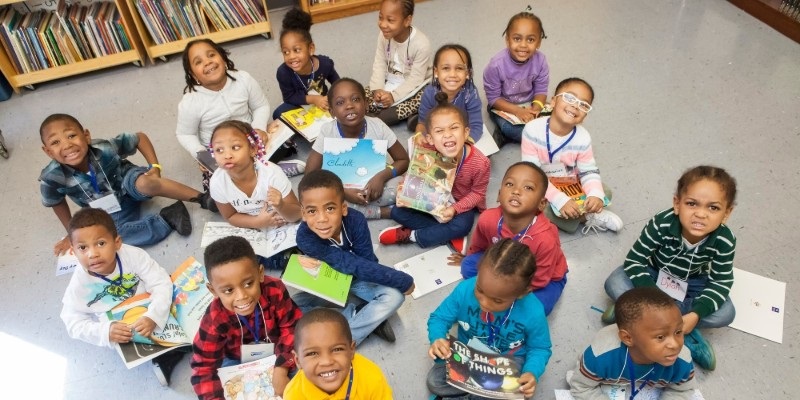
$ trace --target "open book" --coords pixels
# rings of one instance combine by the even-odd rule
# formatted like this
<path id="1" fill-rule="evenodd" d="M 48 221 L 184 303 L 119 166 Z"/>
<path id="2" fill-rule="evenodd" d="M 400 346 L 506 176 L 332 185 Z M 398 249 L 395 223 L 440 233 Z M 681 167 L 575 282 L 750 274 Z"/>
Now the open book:
<path id="1" fill-rule="evenodd" d="M 150 337 L 145 337 L 135 334 L 132 342 L 114 345 L 128 369 L 132 368 L 178 347 L 191 345 L 195 335 L 199 329 L 200 321 L 213 297 L 206 287 L 205 268 L 191 256 L 179 266 L 171 276 L 173 284 L 173 301 L 169 316 L 165 326 L 157 330 Z M 120 321 L 127 324 L 132 324 L 145 312 L 150 301 L 148 292 L 132 297 L 124 301 L 106 313 L 106 318 L 113 321 Z"/>
<path id="2" fill-rule="evenodd" d="M 215 241 L 228 236 L 238 236 L 247 239 L 253 248 L 256 254 L 266 258 L 285 250 L 296 246 L 296 236 L 299 223 L 291 223 L 278 227 L 272 227 L 264 229 L 256 229 L 236 227 L 226 222 L 206 222 L 201 240 L 201 247 L 206 247 Z"/>
<path id="3" fill-rule="evenodd" d="M 280 120 L 295 132 L 306 138 L 310 142 L 314 142 L 319 135 L 322 125 L 333 120 L 329 112 L 323 110 L 314 105 L 305 105 L 300 108 L 295 109 L 285 112 L 280 115 Z"/>
<path id="4" fill-rule="evenodd" d="M 576 202 L 580 209 L 582 215 L 584 212 L 584 204 L 587 196 L 583 190 L 578 176 L 574 175 L 569 175 L 567 176 L 549 176 L 548 178 L 549 182 Z M 561 216 L 560 212 L 554 204 L 550 203 L 553 213 L 557 216 Z M 608 198 L 603 198 L 604 206 L 608 206 L 610 202 Z"/>
<path id="5" fill-rule="evenodd" d="M 334 173 L 342 179 L 344 188 L 363 189 L 372 177 L 386 168 L 386 157 L 388 144 L 388 140 L 371 139 L 333 138 L 325 137 L 323 145 L 323 160 L 322 167 Z"/>
<path id="6" fill-rule="evenodd" d="M 400 207 L 407 207 L 428 213 L 439 219 L 443 210 L 453 202 L 451 193 L 457 169 L 456 159 L 444 157 L 434 149 L 426 146 L 414 146 L 408 170 L 403 181 L 398 187 L 396 201 L 396 205 Z"/>
<path id="7" fill-rule="evenodd" d="M 352 275 L 339 272 L 326 263 L 308 256 L 293 254 L 290 258 L 286 268 L 281 278 L 285 285 L 319 297 L 342 307 L 345 305 L 349 292 L 352 279 Z"/>
<path id="8" fill-rule="evenodd" d="M 279 400 L 282 398 L 276 395 L 272 383 L 273 372 L 276 359 L 275 355 L 274 355 L 257 360 L 232 366 L 219 368 L 217 372 L 224 391 L 225 400 L 238 400 L 242 399 L 265 400 Z"/>
<path id="9" fill-rule="evenodd" d="M 447 383 L 459 389 L 469 393 L 492 399 L 523 399 L 523 395 L 519 389 L 520 366 L 513 357 L 479 351 L 449 336 L 451 355 L 446 361 L 447 365 Z"/>
<path id="10" fill-rule="evenodd" d="M 526 123 L 521 120 L 515 115 L 506 111 L 502 111 L 492 108 L 491 112 L 501 117 L 507 121 L 513 124 L 518 125 L 525 125 Z M 540 112 L 537 118 L 549 115 L 552 113 L 552 108 L 550 104 L 546 104 L 544 108 Z M 517 105 L 523 108 L 527 108 L 531 107 L 531 103 L 522 103 Z"/>
<path id="11" fill-rule="evenodd" d="M 412 276 L 415 284 L 415 288 L 411 295 L 415 299 L 462 279 L 460 267 L 447 265 L 448 261 L 448 257 L 453 252 L 446 246 L 440 246 L 436 248 L 395 264 L 394 268 Z"/>

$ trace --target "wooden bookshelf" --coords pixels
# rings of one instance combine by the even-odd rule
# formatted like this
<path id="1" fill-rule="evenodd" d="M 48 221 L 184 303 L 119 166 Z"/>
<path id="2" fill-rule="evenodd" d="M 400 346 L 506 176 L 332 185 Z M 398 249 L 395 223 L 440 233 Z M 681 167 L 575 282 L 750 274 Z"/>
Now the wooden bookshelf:
<path id="1" fill-rule="evenodd" d="M 13 89 L 15 93 L 20 93 L 22 88 L 28 86 L 57 79 L 76 75 L 128 63 L 132 63 L 142 67 L 145 57 L 139 37 L 139 33 L 135 29 L 131 16 L 126 7 L 120 2 L 123 0 L 114 0 L 115 5 L 119 11 L 124 28 L 132 46 L 132 50 L 86 60 L 27 73 L 18 72 L 4 50 L 0 50 L 0 70 Z M 0 0 L 0 6 L 8 5 L 20 2 L 23 0 Z"/>
<path id="2" fill-rule="evenodd" d="M 780 11 L 785 7 L 785 1 L 777 0 L 729 0 L 729 2 L 756 18 L 760 20 L 779 32 L 798 43 L 800 43 L 800 21 Z"/>
<path id="3" fill-rule="evenodd" d="M 301 9 L 311 14 L 313 23 L 316 23 L 379 10 L 380 6 L 381 0 L 332 0 L 325 2 L 310 5 L 310 0 L 299 0 Z M 425 0 L 418 0 L 414 3 L 419 3 Z"/>
<path id="4" fill-rule="evenodd" d="M 264 10 L 265 22 L 257 22 L 252 24 L 225 30 L 220 30 L 188 38 L 165 43 L 159 44 L 151 37 L 143 19 L 139 14 L 133 0 L 126 0 L 126 6 L 130 11 L 133 16 L 133 20 L 140 35 L 143 46 L 151 63 L 154 63 L 156 58 L 161 58 L 163 61 L 167 55 L 182 53 L 187 43 L 195 39 L 206 38 L 210 39 L 217 43 L 221 43 L 229 41 L 258 35 L 262 35 L 266 38 L 271 38 L 271 28 L 268 11 L 265 0 L 259 0 Z"/>

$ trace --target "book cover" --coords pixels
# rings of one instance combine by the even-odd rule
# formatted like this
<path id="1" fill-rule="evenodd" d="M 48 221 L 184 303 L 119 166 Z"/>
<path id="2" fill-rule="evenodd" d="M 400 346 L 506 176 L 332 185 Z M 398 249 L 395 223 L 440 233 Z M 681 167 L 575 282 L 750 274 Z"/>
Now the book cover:
<path id="1" fill-rule="evenodd" d="M 584 206 L 586 198 L 586 194 L 583 190 L 578 176 L 574 175 L 569 175 L 567 176 L 549 176 L 548 179 L 555 187 L 575 201 L 578 206 L 579 206 L 581 214 L 585 213 Z M 553 203 L 550 203 L 551 209 L 556 216 L 561 216 L 560 212 Z M 604 206 L 608 206 L 610 202 L 608 198 L 604 198 Z"/>
<path id="2" fill-rule="evenodd" d="M 282 251 L 296 246 L 296 236 L 299 223 L 292 223 L 284 225 L 280 227 L 272 227 L 262 230 L 258 229 L 244 228 L 236 227 L 226 222 L 207 222 L 204 228 L 201 240 L 201 247 L 206 247 L 215 241 L 228 236 L 238 236 L 247 239 L 253 248 L 256 254 L 267 258 Z"/>
<path id="3" fill-rule="evenodd" d="M 387 140 L 368 139 L 332 138 L 325 137 L 323 145 L 323 168 L 332 172 L 341 178 L 345 188 L 363 189 L 371 178 L 376 174 L 386 169 Z"/>
<path id="4" fill-rule="evenodd" d="M 282 277 L 284 284 L 294 288 L 322 298 L 343 307 L 346 302 L 352 280 L 352 275 L 342 273 L 334 269 L 325 262 L 303 255 L 293 254 L 290 258 Z"/>
<path id="5" fill-rule="evenodd" d="M 394 268 L 410 275 L 414 278 L 415 288 L 411 295 L 415 299 L 462 279 L 460 267 L 447 265 L 448 259 L 452 252 L 447 246 L 441 246 L 395 264 Z"/>
<path id="6" fill-rule="evenodd" d="M 288 111 L 281 114 L 280 119 L 290 127 L 291 129 L 305 137 L 309 142 L 313 142 L 319 136 L 322 125 L 333 120 L 329 112 L 323 110 L 313 105 L 305 105 L 300 108 Z"/>
<path id="7" fill-rule="evenodd" d="M 409 167 L 404 179 L 398 188 L 396 202 L 397 206 L 411 208 L 428 213 L 439 219 L 443 210 L 453 201 L 451 193 L 457 167 L 456 159 L 444 157 L 433 148 L 422 146 L 415 146 L 411 158 Z"/>
<path id="8" fill-rule="evenodd" d="M 205 150 L 203 151 L 198 151 L 196 154 L 196 160 L 200 163 L 203 168 L 212 173 L 218 168 L 218 164 L 210 151 Z"/>
<path id="9" fill-rule="evenodd" d="M 261 359 L 232 366 L 219 368 L 217 372 L 224 391 L 225 400 L 279 400 L 282 398 L 276 395 L 272 383 L 272 378 L 275 364 L 277 357 L 273 355 Z"/>
<path id="10" fill-rule="evenodd" d="M 492 399 L 524 399 L 523 394 L 519 390 L 520 365 L 511 357 L 479 351 L 459 341 L 453 337 L 449 337 L 451 356 L 446 360 L 447 370 L 447 383 L 459 389 L 469 393 Z"/>

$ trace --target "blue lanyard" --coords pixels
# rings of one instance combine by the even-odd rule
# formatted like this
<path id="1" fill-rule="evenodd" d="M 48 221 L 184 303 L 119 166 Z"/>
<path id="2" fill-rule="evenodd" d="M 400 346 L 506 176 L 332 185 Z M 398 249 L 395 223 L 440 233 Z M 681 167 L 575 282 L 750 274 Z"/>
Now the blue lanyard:
<path id="1" fill-rule="evenodd" d="M 260 310 L 261 308 L 259 303 L 259 307 L 254 310 L 254 320 L 251 328 L 251 325 L 246 317 L 238 315 L 240 321 L 248 330 L 252 334 L 254 338 L 254 343 L 257 344 L 260 342 L 260 325 L 258 321 L 262 319 Z"/>
<path id="2" fill-rule="evenodd" d="M 94 168 L 90 160 L 89 165 L 89 175 L 92 186 L 97 194 L 101 193 Z"/>
<path id="3" fill-rule="evenodd" d="M 631 388 L 631 392 L 629 400 L 633 400 L 636 396 L 648 382 L 647 377 L 652 373 L 652 369 L 646 374 L 642 377 L 643 381 L 637 390 L 635 387 L 635 383 L 636 379 L 635 374 L 635 367 L 631 357 L 629 353 L 627 353 L 627 359 L 629 375 L 630 382 Z"/>
<path id="4" fill-rule="evenodd" d="M 486 323 L 489 329 L 489 335 L 487 339 L 487 343 L 489 347 L 494 347 L 494 342 L 496 337 L 499 333 L 500 329 L 506 324 L 514 307 L 515 300 L 510 307 L 506 312 L 502 320 L 499 324 L 495 324 L 494 321 L 490 321 L 490 317 L 494 320 L 494 316 L 490 312 L 486 312 Z"/>
<path id="5" fill-rule="evenodd" d="M 367 131 L 367 122 L 365 118 L 361 133 L 359 134 L 358 139 L 364 139 Z M 341 138 L 346 138 L 343 133 L 341 127 L 340 123 L 337 121 L 336 127 L 337 125 L 338 132 Z"/>
<path id="6" fill-rule="evenodd" d="M 521 231 L 512 238 L 512 240 L 517 241 L 525 235 L 533 224 L 534 224 L 537 218 L 537 216 L 536 215 L 533 219 L 525 229 Z M 504 217 L 501 216 L 498 222 L 497 227 L 497 235 L 498 239 L 502 238 L 501 234 Z"/>
<path id="7" fill-rule="evenodd" d="M 116 257 L 116 261 L 119 268 L 119 274 L 117 278 L 113 280 L 109 279 L 105 276 L 89 271 L 90 275 L 99 278 L 113 286 L 117 287 L 123 290 L 125 293 L 130 294 L 132 288 L 127 288 L 123 286 L 123 267 L 119 256 L 117 253 Z"/>
<path id="8" fill-rule="evenodd" d="M 467 150 L 466 143 L 462 149 L 462 157 L 457 166 L 456 173 L 456 175 L 457 177 L 462 167 L 467 156 Z"/>
<path id="9" fill-rule="evenodd" d="M 313 58 L 311 60 L 311 65 L 312 69 L 309 80 L 308 81 L 308 87 L 306 84 L 300 77 L 300 75 L 293 71 L 295 75 L 300 82 L 301 84 L 304 88 L 306 93 L 309 91 L 309 87 L 310 87 L 315 78 L 315 72 Z"/>
<path id="10" fill-rule="evenodd" d="M 552 163 L 554 154 L 555 155 L 568 144 L 574 137 L 576 133 L 577 126 L 573 127 L 573 129 L 569 137 L 555 150 L 551 152 L 550 139 L 550 131 L 549 126 L 550 118 L 548 118 L 546 122 L 546 142 L 549 159 L 549 162 Z"/>
<path id="11" fill-rule="evenodd" d="M 349 377 L 349 381 L 345 398 L 345 400 L 349 400 L 350 398 L 351 390 L 354 378 L 354 371 L 352 365 L 351 365 Z"/>

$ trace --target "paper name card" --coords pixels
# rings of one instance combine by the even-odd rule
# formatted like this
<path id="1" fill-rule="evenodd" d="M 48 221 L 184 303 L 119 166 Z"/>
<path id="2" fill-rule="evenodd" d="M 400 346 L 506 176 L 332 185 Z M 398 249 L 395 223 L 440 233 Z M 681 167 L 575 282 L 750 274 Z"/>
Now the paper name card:
<path id="1" fill-rule="evenodd" d="M 66 253 L 58 257 L 56 264 L 56 276 L 59 276 L 71 273 L 80 266 L 79 260 L 77 258 L 74 254 L 71 247 Z"/>
<path id="2" fill-rule="evenodd" d="M 411 295 L 415 299 L 441 288 L 451 284 L 462 279 L 459 267 L 448 265 L 448 258 L 452 252 L 447 246 L 440 246 L 434 249 L 400 262 L 394 265 L 395 269 L 406 273 L 410 275 L 414 278 L 415 288 Z"/>

